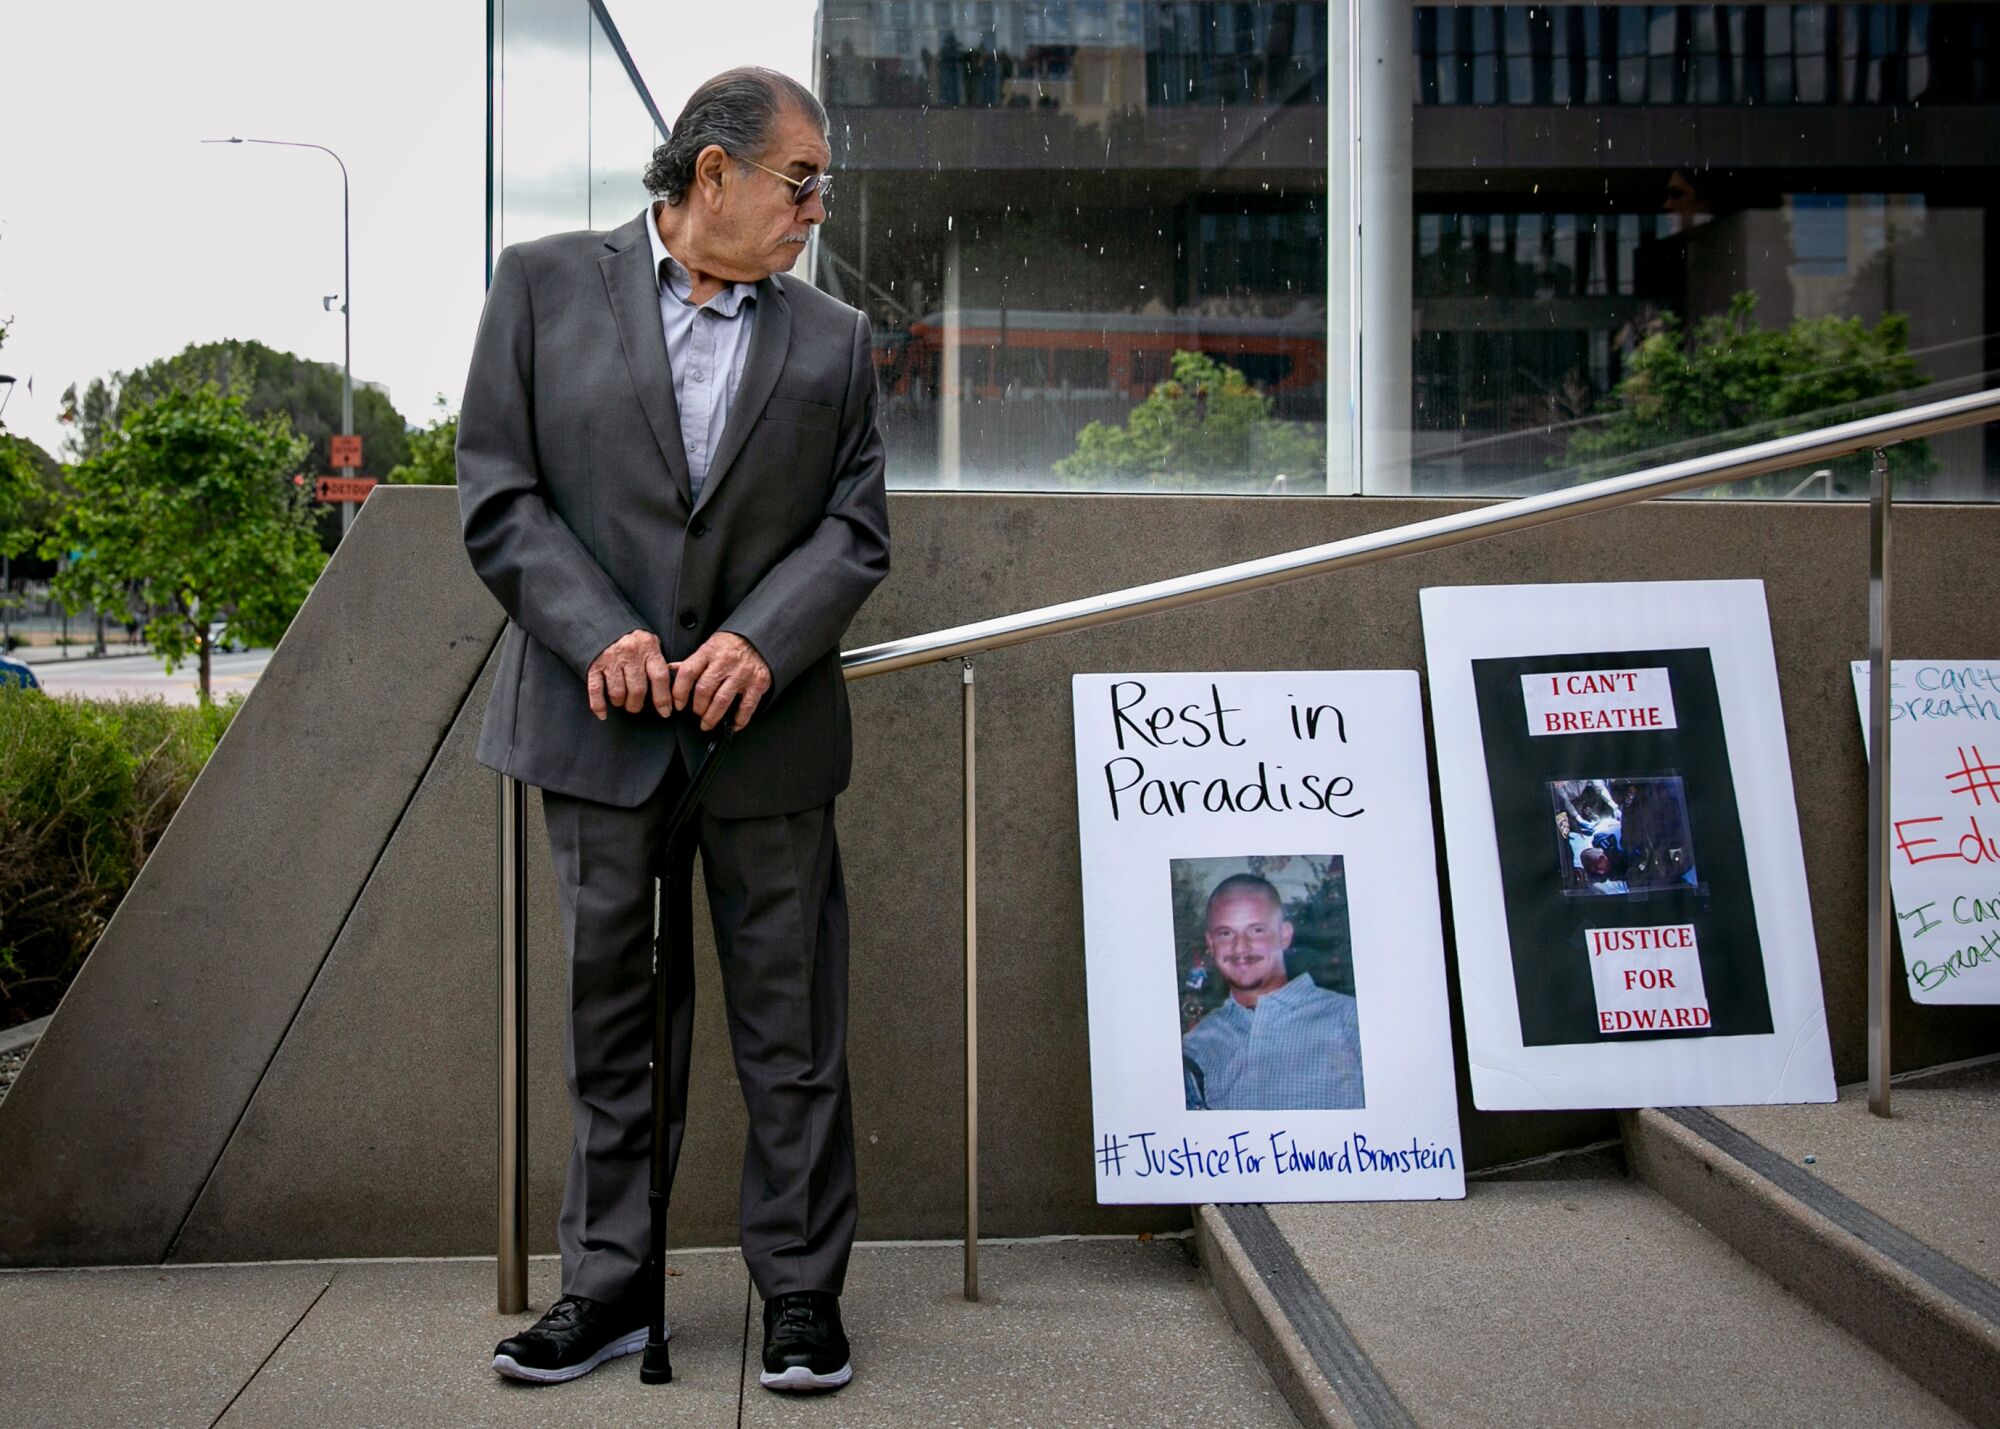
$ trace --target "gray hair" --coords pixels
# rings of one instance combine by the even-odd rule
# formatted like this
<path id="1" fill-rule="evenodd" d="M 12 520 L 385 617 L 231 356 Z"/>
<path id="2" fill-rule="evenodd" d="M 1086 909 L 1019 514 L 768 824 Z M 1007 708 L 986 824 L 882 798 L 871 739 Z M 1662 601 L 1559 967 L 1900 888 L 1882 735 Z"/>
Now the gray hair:
<path id="1" fill-rule="evenodd" d="M 716 145 L 740 161 L 763 152 L 774 121 L 782 109 L 793 108 L 816 121 L 823 135 L 829 127 L 826 112 L 813 92 L 792 78 L 767 68 L 746 66 L 723 72 L 703 83 L 687 101 L 666 142 L 655 149 L 643 180 L 648 191 L 674 205 L 681 202 L 693 182 L 696 158 L 707 146 Z"/>

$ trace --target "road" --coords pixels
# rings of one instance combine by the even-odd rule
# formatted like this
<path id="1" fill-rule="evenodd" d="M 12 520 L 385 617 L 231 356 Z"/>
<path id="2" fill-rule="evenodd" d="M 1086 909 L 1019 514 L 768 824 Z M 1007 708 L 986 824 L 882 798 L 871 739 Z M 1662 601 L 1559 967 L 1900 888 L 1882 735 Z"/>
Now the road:
<path id="1" fill-rule="evenodd" d="M 168 703 L 193 705 L 197 702 L 198 666 L 192 659 L 167 674 L 160 657 L 149 653 L 94 659 L 38 659 L 31 665 L 44 690 L 52 694 L 74 694 L 100 699 L 139 696 L 164 698 Z M 267 648 L 235 653 L 216 653 L 211 664 L 211 693 L 217 700 L 232 692 L 249 693 L 273 652 Z"/>

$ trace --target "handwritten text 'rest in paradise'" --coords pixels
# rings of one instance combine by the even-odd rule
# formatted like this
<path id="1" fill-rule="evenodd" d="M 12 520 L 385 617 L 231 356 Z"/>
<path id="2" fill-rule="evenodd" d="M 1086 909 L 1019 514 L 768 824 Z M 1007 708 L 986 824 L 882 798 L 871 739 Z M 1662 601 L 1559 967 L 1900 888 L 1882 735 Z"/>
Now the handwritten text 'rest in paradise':
<path id="1" fill-rule="evenodd" d="M 1246 763 L 1191 777 L 1171 777 L 1149 772 L 1144 757 L 1148 750 L 1237 749 L 1247 747 L 1245 709 L 1226 704 L 1218 684 L 1210 682 L 1206 699 L 1189 702 L 1155 701 L 1140 680 L 1119 680 L 1109 686 L 1107 715 L 1119 754 L 1104 765 L 1103 775 L 1114 822 L 1128 815 L 1175 817 L 1198 813 L 1323 812 L 1345 820 L 1366 811 L 1357 801 L 1353 777 L 1330 769 L 1287 776 L 1284 763 L 1257 759 L 1253 773 Z M 1288 694 L 1286 714 L 1292 740 L 1305 745 L 1348 742 L 1347 720 L 1338 706 L 1322 703 L 1301 703 Z"/>

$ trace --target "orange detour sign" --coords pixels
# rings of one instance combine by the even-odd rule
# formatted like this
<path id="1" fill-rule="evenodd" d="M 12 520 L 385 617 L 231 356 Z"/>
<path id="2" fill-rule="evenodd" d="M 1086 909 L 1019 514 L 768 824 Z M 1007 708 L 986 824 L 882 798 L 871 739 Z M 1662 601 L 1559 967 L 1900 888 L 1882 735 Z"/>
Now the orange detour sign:
<path id="1" fill-rule="evenodd" d="M 362 463 L 362 439 L 357 435 L 332 435 L 329 439 L 329 464 L 338 469 L 358 469 Z"/>
<path id="2" fill-rule="evenodd" d="M 378 484 L 377 479 L 364 477 L 352 478 L 330 477 L 318 477 L 315 482 L 315 496 L 318 501 L 330 503 L 359 503 L 365 501 L 369 491 Z"/>

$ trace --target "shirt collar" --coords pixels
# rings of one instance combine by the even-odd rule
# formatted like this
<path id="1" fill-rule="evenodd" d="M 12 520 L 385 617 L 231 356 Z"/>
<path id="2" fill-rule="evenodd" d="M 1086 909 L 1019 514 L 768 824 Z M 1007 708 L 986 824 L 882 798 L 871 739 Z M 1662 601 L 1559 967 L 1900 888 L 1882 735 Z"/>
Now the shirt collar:
<path id="1" fill-rule="evenodd" d="M 1310 973 L 1302 972 L 1288 981 L 1286 985 L 1268 996 L 1286 1003 L 1295 1001 L 1306 994 L 1308 990 L 1317 986 Z"/>
<path id="2" fill-rule="evenodd" d="M 661 201 L 655 201 L 648 209 L 646 222 L 654 268 L 662 289 L 684 303 L 692 287 L 692 277 L 681 263 L 667 249 L 659 232 L 657 217 Z M 703 305 L 716 311 L 726 318 L 735 318 L 744 303 L 754 301 L 756 294 L 756 285 L 737 281 Z"/>

